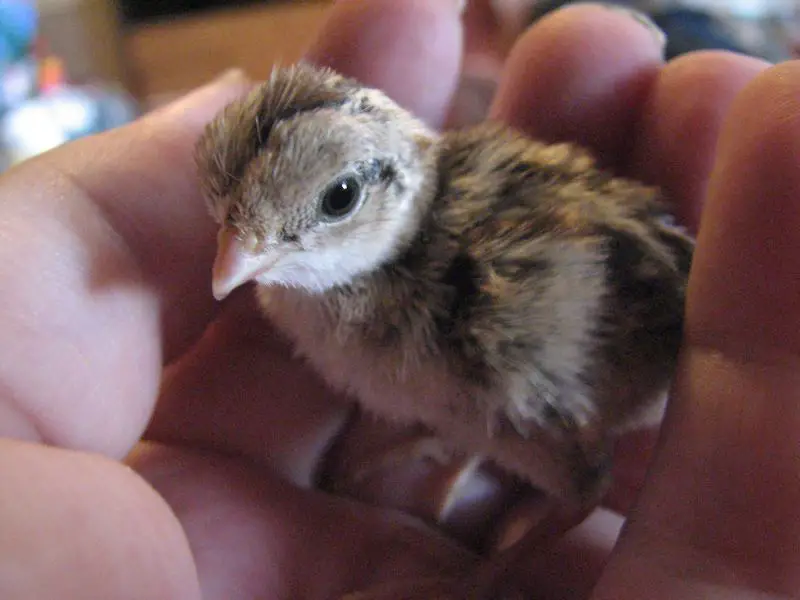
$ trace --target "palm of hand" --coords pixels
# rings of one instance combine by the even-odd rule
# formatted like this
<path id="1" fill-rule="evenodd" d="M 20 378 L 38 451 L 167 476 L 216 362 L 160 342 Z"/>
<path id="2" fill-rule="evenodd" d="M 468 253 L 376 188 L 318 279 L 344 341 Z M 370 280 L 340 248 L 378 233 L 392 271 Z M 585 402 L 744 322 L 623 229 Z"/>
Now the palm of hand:
<path id="1" fill-rule="evenodd" d="M 3 177 L 0 190 L 15 201 L 3 203 L 0 274 L 7 290 L 0 300 L 0 325 L 6 334 L 0 353 L 0 432 L 11 439 L 0 443 L 2 563 L 20 567 L 0 579 L 2 597 L 200 598 L 325 598 L 387 582 L 471 572 L 479 558 L 440 533 L 392 510 L 366 505 L 312 489 L 329 449 L 348 423 L 349 407 L 291 358 L 284 344 L 265 329 L 244 294 L 222 308 L 213 304 L 208 284 L 214 233 L 195 186 L 191 147 L 204 122 L 247 85 L 230 79 L 127 128 L 65 147 Z M 782 357 L 794 355 L 791 335 L 774 315 L 792 318 L 792 253 L 777 261 L 765 252 L 790 248 L 793 213 L 781 203 L 796 171 L 790 159 L 768 158 L 766 140 L 788 140 L 784 118 L 774 110 L 759 122 L 751 109 L 776 92 L 786 96 L 781 111 L 796 110 L 792 65 L 750 87 L 733 109 L 739 129 L 724 136 L 704 218 L 717 225 L 702 233 L 689 304 L 688 348 L 662 446 L 628 533 L 602 572 L 619 523 L 610 513 L 599 513 L 542 561 L 519 565 L 520 579 L 544 598 L 584 598 L 603 572 L 595 598 L 683 597 L 704 584 L 787 593 L 798 590 L 789 541 L 773 540 L 767 548 L 760 536 L 767 518 L 785 528 L 796 522 L 797 479 L 790 474 L 793 412 L 781 400 L 795 395 Z M 685 222 L 696 225 L 724 115 L 733 98 L 764 66 L 748 59 L 717 55 L 695 56 L 662 68 L 654 39 L 636 23 L 602 8 L 579 7 L 544 21 L 517 44 L 493 113 L 543 139 L 580 141 L 623 170 L 664 186 L 677 199 Z M 311 55 L 380 87 L 433 123 L 440 123 L 457 75 L 459 24 L 449 2 L 340 1 Z M 634 442 L 620 456 L 620 484 L 613 505 L 627 511 L 645 462 Z M 709 566 L 703 577 L 685 585 L 681 576 L 700 556 Z M 759 487 L 743 486 L 741 473 L 762 477 Z M 772 205 L 753 212 L 751 198 L 771 198 Z M 762 452 L 743 452 L 741 441 Z M 769 293 L 779 281 L 786 293 Z M 736 410 L 719 410 L 722 399 Z M 764 494 L 782 488 L 780 498 Z M 774 240 L 766 250 L 759 238 Z"/>

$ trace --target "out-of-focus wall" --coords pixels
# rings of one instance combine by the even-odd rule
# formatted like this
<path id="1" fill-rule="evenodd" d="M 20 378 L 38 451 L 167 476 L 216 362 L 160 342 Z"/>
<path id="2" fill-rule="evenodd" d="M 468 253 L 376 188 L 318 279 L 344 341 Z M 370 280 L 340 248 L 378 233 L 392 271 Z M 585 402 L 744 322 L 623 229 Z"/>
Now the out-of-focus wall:
<path id="1" fill-rule="evenodd" d="M 192 16 L 126 28 L 124 40 L 125 55 L 128 63 L 132 88 L 139 97 L 151 98 L 183 92 L 201 84 L 228 68 L 237 67 L 244 69 L 251 77 L 259 79 L 266 77 L 275 63 L 288 63 L 296 61 L 311 42 L 322 23 L 331 2 L 325 1 L 291 1 L 255 4 L 205 12 Z"/>
<path id="2" fill-rule="evenodd" d="M 40 12 L 40 30 L 49 45 L 50 50 L 65 60 L 70 77 L 78 81 L 97 79 L 118 81 L 126 84 L 127 74 L 122 54 L 122 46 L 114 0 L 37 0 L 36 4 Z"/>

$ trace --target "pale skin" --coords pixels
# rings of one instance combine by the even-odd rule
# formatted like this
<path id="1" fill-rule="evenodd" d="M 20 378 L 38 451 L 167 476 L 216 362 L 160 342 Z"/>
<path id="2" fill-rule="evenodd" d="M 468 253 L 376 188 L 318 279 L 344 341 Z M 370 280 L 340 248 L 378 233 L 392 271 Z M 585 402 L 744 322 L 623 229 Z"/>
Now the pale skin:
<path id="1" fill-rule="evenodd" d="M 129 127 L 62 148 L 0 178 L 0 282 L 0 435 L 0 598 L 161 598 L 188 599 L 325 598 L 397 576 L 423 577 L 470 571 L 476 558 L 426 527 L 412 527 L 398 513 L 323 494 L 304 485 L 344 421 L 345 403 L 331 396 L 274 338 L 254 335 L 260 323 L 245 291 L 220 306 L 209 291 L 215 230 L 197 190 L 191 151 L 204 123 L 249 84 L 231 77 Z M 574 139 L 589 145 L 608 162 L 671 191 L 684 222 L 695 229 L 704 210 L 689 295 L 686 345 L 667 419 L 644 485 L 646 435 L 629 441 L 620 449 L 618 483 L 608 503 L 632 517 L 622 539 L 614 545 L 619 519 L 610 511 L 599 512 L 544 562 L 521 561 L 516 569 L 537 599 L 673 599 L 719 596 L 740 599 L 800 595 L 800 483 L 797 454 L 800 420 L 797 376 L 800 215 L 795 201 L 800 185 L 796 140 L 800 138 L 800 64 L 772 67 L 748 58 L 717 54 L 695 55 L 663 67 L 651 33 L 623 15 L 591 7 L 573 7 L 543 21 L 517 43 L 492 112 L 497 117 L 547 140 Z M 456 78 L 461 30 L 453 3 L 443 0 L 340 0 L 309 57 L 380 87 L 434 126 L 442 122 Z"/>

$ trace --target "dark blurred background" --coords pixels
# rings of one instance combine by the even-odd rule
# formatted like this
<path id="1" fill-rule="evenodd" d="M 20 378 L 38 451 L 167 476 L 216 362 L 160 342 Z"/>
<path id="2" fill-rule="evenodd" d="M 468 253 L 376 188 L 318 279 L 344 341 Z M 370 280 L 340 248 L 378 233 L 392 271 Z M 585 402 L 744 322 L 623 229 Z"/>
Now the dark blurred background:
<path id="1" fill-rule="evenodd" d="M 124 21 L 133 25 L 167 18 L 194 15 L 203 12 L 218 9 L 239 7 L 257 3 L 266 4 L 272 0 L 120 0 L 119 4 L 121 16 Z"/>

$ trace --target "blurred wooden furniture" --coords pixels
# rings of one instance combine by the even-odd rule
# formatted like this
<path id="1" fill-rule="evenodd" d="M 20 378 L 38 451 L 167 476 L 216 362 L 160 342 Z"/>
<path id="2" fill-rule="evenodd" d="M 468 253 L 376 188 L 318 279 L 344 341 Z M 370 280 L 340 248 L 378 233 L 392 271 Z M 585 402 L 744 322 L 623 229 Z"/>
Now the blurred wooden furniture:
<path id="1" fill-rule="evenodd" d="M 264 78 L 275 64 L 292 62 L 299 58 L 312 40 L 323 21 L 330 2 L 286 2 L 233 8 L 157 23 L 128 28 L 123 31 L 122 43 L 126 66 L 128 85 L 137 97 L 148 100 L 179 94 L 204 83 L 228 68 L 237 67 L 244 69 L 252 78 Z"/>
<path id="2" fill-rule="evenodd" d="M 36 4 L 39 11 L 39 31 L 46 42 L 47 48 L 65 61 L 70 78 L 74 81 L 80 82 L 98 80 L 126 83 L 125 60 L 122 54 L 120 34 L 114 0 L 37 0 Z"/>

